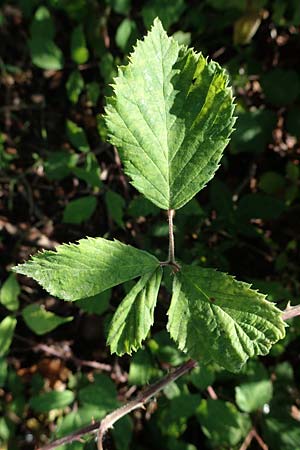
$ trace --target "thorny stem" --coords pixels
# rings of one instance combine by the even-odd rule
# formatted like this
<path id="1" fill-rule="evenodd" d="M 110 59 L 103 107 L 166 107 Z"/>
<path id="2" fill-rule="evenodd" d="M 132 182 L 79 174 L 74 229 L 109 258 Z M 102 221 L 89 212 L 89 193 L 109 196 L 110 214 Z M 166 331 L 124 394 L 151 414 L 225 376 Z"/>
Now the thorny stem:
<path id="1" fill-rule="evenodd" d="M 175 210 L 173 209 L 169 209 L 168 212 L 169 235 L 169 243 L 168 260 L 160 263 L 161 266 L 170 266 L 173 268 L 174 272 L 178 272 L 180 269 L 180 267 L 175 258 L 175 250 L 174 231 L 173 218 L 175 214 Z"/>
<path id="2" fill-rule="evenodd" d="M 287 320 L 300 315 L 300 305 L 293 306 L 289 306 L 289 303 L 288 305 L 284 311 L 282 313 L 282 318 L 283 320 Z"/>
<path id="3" fill-rule="evenodd" d="M 114 423 L 132 411 L 139 408 L 143 408 L 145 404 L 154 396 L 163 389 L 169 384 L 186 373 L 197 366 L 199 364 L 195 361 L 191 359 L 185 363 L 180 366 L 172 372 L 164 377 L 164 378 L 153 384 L 147 389 L 143 393 L 143 391 L 133 400 L 127 404 L 108 415 L 102 420 L 98 432 L 98 450 L 103 450 L 103 439 L 104 435 L 109 429 L 113 427 Z"/>
<path id="4" fill-rule="evenodd" d="M 169 384 L 185 374 L 198 365 L 196 361 L 190 359 L 175 369 L 160 380 L 153 384 L 143 391 L 138 394 L 136 398 L 106 416 L 101 422 L 99 421 L 93 423 L 72 433 L 65 437 L 58 439 L 38 450 L 52 450 L 64 444 L 68 444 L 76 440 L 79 440 L 84 434 L 95 432 L 98 430 L 98 450 L 103 450 L 102 442 L 103 437 L 107 430 L 113 427 L 114 423 L 132 411 L 139 408 L 143 408 L 146 403 L 154 396 Z"/>
<path id="5" fill-rule="evenodd" d="M 105 433 L 108 429 L 112 427 L 115 422 L 137 408 L 142 408 L 149 400 L 170 383 L 174 381 L 189 371 L 197 366 L 197 362 L 193 360 L 190 360 L 175 369 L 174 371 L 167 375 L 161 380 L 151 385 L 145 390 L 139 394 L 138 394 L 136 398 L 125 405 L 109 414 L 101 421 L 97 421 L 70 434 L 57 440 L 37 450 L 53 450 L 61 445 L 70 443 L 80 439 L 83 435 L 90 433 L 95 433 L 98 429 L 98 450 L 103 450 L 102 440 Z M 282 313 L 282 319 L 287 320 L 300 315 L 300 305 L 290 307 L 289 305 Z M 250 435 L 245 440 L 247 444 L 249 439 L 254 437 L 258 441 L 259 436 L 251 430 Z"/>

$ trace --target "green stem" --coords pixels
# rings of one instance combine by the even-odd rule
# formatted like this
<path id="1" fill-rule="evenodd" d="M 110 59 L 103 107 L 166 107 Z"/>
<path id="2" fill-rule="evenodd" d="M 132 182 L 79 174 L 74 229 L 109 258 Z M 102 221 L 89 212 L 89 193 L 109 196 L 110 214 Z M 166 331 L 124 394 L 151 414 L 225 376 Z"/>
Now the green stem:
<path id="1" fill-rule="evenodd" d="M 173 218 L 175 214 L 175 210 L 173 209 L 169 209 L 168 212 L 169 235 L 169 243 L 168 260 L 160 263 L 161 266 L 171 266 L 175 272 L 177 272 L 181 269 L 175 258 L 175 248 L 174 231 Z"/>
<path id="2" fill-rule="evenodd" d="M 173 219 L 175 212 L 173 209 L 169 209 L 168 212 L 169 233 L 169 248 L 168 259 L 169 263 L 176 263 L 175 256 L 175 249 L 174 232 Z"/>

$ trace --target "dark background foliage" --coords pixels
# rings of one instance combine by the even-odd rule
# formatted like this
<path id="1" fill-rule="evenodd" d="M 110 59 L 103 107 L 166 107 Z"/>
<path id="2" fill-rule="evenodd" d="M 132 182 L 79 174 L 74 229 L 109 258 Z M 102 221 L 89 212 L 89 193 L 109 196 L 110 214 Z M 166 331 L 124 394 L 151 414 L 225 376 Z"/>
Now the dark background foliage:
<path id="1" fill-rule="evenodd" d="M 168 33 L 225 66 L 229 72 L 236 97 L 238 118 L 235 131 L 215 178 L 200 194 L 176 214 L 176 253 L 181 260 L 191 263 L 217 267 L 253 284 L 283 309 L 289 301 L 299 304 L 300 156 L 300 10 L 298 0 L 172 0 L 21 0 L 13 2 L 0 1 L 0 196 L 1 320 L 9 315 L 12 324 L 17 319 L 16 331 L 0 325 L 0 449 L 32 449 L 106 414 L 138 389 L 185 359 L 163 331 L 168 300 L 168 278 L 161 292 L 152 336 L 133 358 L 111 356 L 105 344 L 107 324 L 124 293 L 124 288 L 117 288 L 100 296 L 71 304 L 52 298 L 29 279 L 10 275 L 10 267 L 36 251 L 87 236 L 113 237 L 152 251 L 162 260 L 166 257 L 168 228 L 166 216 L 133 189 L 124 175 L 117 151 L 106 143 L 106 131 L 101 115 L 117 65 L 123 63 L 137 38 L 142 37 L 156 16 L 160 17 Z M 105 442 L 107 449 L 171 450 L 268 448 L 274 450 L 300 450 L 299 338 L 300 322 L 295 318 L 287 331 L 287 338 L 275 346 L 268 357 L 249 362 L 241 374 L 232 375 L 215 366 L 202 367 L 170 386 L 160 398 L 146 409 L 122 420 Z M 95 449 L 94 440 L 87 439 L 60 449 Z"/>

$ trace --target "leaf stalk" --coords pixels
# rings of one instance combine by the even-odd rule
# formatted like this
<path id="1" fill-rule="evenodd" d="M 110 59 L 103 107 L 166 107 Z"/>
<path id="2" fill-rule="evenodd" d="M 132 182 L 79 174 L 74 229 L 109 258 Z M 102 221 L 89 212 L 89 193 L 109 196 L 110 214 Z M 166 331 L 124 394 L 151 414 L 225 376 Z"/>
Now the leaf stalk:
<path id="1" fill-rule="evenodd" d="M 176 272 L 180 271 L 180 265 L 176 262 L 175 255 L 175 247 L 174 230 L 173 219 L 175 214 L 175 210 L 173 209 L 169 209 L 168 212 L 169 237 L 169 244 L 168 257 L 167 261 L 160 262 L 161 267 L 162 266 L 168 266 L 172 267 L 174 272 Z"/>

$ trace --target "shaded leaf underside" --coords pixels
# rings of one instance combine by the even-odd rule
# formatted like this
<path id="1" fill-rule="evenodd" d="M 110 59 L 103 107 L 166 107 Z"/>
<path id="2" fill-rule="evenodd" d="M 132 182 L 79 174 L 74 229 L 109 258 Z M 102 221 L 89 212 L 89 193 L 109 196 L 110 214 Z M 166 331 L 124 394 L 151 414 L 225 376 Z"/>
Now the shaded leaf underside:
<path id="1" fill-rule="evenodd" d="M 156 305 L 158 293 L 162 276 L 162 269 L 158 268 L 154 273 L 144 275 L 131 290 L 120 304 L 113 317 L 109 333 L 107 342 L 111 349 L 111 352 L 120 355 L 127 353 L 131 354 L 133 349 L 135 351 L 141 347 L 142 342 L 147 336 L 154 320 L 154 309 Z"/>
<path id="2" fill-rule="evenodd" d="M 113 86 L 115 95 L 109 98 L 106 110 L 106 122 L 109 130 L 111 142 L 118 147 L 127 174 L 131 177 L 133 185 L 156 205 L 163 209 L 178 209 L 190 200 L 214 175 L 234 124 L 232 90 L 227 86 L 228 78 L 224 70 L 215 62 L 207 62 L 203 55 L 178 44 L 176 40 L 168 37 L 159 20 L 156 19 L 152 28 L 143 41 L 138 41 L 128 65 L 120 68 Z"/>

